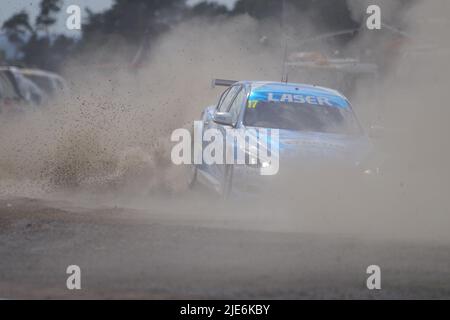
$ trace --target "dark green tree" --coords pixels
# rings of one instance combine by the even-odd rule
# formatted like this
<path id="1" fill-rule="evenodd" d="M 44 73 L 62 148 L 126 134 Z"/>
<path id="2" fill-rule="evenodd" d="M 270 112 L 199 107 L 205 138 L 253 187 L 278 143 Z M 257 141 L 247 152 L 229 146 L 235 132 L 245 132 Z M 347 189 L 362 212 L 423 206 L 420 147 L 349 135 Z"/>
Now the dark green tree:
<path id="1" fill-rule="evenodd" d="M 17 46 L 20 47 L 26 42 L 28 38 L 34 34 L 35 32 L 29 21 L 29 15 L 24 11 L 15 14 L 5 21 L 2 28 L 6 33 L 10 42 L 11 42 Z"/>
<path id="2" fill-rule="evenodd" d="M 20 54 L 21 58 L 23 64 L 48 69 L 57 69 L 58 65 L 63 61 L 62 57 L 69 53 L 74 44 L 74 40 L 62 35 L 56 36 L 50 35 L 49 28 L 56 23 L 56 15 L 60 12 L 63 3 L 62 0 L 42 0 L 40 3 L 40 10 L 33 26 L 30 22 L 29 15 L 24 11 L 15 14 L 4 23 L 2 27 L 8 37 L 9 41 L 16 45 L 17 50 Z M 44 31 L 43 35 L 40 31 Z"/>
<path id="3" fill-rule="evenodd" d="M 44 30 L 48 35 L 48 28 L 55 24 L 56 20 L 56 16 L 60 11 L 63 3 L 62 0 L 42 0 L 40 4 L 40 12 L 35 21 L 35 26 L 36 30 Z"/>
<path id="4" fill-rule="evenodd" d="M 232 14 L 248 14 L 257 19 L 275 18 L 281 20 L 289 18 L 288 23 L 295 26 L 296 21 L 300 25 L 298 18 L 291 16 L 293 15 L 301 15 L 308 16 L 309 20 L 313 22 L 316 28 L 326 31 L 337 30 L 357 27 L 358 23 L 353 20 L 347 4 L 347 0 L 238 0 Z"/>

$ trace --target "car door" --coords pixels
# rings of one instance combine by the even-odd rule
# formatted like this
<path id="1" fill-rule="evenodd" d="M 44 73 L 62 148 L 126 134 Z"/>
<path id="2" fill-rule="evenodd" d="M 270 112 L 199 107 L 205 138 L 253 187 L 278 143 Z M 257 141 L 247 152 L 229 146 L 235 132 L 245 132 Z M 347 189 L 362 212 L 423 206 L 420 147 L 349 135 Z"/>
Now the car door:
<path id="1" fill-rule="evenodd" d="M 222 125 L 214 121 L 214 115 L 218 112 L 228 112 L 235 98 L 241 89 L 241 85 L 234 85 L 227 89 L 221 96 L 214 112 L 210 117 L 208 117 L 204 124 L 204 134 L 206 130 L 218 130 L 225 138 L 225 126 Z M 225 170 L 224 166 L 220 164 L 208 164 L 203 163 L 202 170 L 206 171 L 210 176 L 216 188 L 220 188 L 220 186 L 224 178 L 224 174 Z M 205 149 L 210 142 L 203 141 L 203 151 Z"/>

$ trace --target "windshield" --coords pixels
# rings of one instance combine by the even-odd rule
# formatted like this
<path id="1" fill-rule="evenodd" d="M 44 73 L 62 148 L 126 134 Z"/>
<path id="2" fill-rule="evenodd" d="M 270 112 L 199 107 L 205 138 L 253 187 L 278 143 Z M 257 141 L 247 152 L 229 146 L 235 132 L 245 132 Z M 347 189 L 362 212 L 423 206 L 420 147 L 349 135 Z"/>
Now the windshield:
<path id="1" fill-rule="evenodd" d="M 289 102 L 257 101 L 249 101 L 246 110 L 244 118 L 244 125 L 248 126 L 259 127 L 283 129 L 287 130 L 345 134 L 352 135 L 361 134 L 361 130 L 350 107 L 340 107 L 314 104 Z"/>

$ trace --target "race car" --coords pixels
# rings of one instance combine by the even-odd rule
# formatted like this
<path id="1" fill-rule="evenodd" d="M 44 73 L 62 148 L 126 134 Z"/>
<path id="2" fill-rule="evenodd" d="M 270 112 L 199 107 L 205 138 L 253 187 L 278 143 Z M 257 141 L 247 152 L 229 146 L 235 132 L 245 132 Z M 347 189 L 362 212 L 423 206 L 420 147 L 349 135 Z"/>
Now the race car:
<path id="1" fill-rule="evenodd" d="M 208 107 L 202 112 L 201 119 L 194 128 L 192 144 L 193 149 L 210 150 L 212 142 L 223 137 L 223 150 L 220 143 L 212 155 L 224 152 L 223 161 L 204 161 L 209 152 L 198 153 L 201 159 L 193 159 L 190 185 L 201 183 L 212 188 L 224 197 L 234 193 L 256 193 L 278 174 L 288 172 L 299 165 L 304 167 L 326 163 L 340 164 L 360 173 L 368 170 L 360 165 L 372 150 L 372 144 L 362 128 L 347 98 L 337 91 L 328 88 L 296 83 L 249 81 L 213 80 L 214 85 L 228 86 L 216 104 Z M 245 158 L 238 160 L 240 150 Z"/>

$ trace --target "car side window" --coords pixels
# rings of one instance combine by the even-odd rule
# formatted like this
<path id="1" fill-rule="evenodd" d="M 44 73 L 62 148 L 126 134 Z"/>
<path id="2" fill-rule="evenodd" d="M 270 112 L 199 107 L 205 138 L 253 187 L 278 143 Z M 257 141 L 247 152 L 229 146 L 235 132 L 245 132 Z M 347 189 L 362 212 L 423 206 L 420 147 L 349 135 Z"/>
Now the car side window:
<path id="1" fill-rule="evenodd" d="M 222 98 L 217 110 L 219 112 L 226 112 L 228 111 L 231 104 L 238 91 L 240 88 L 240 86 L 235 86 L 231 87 L 226 95 Z"/>
<path id="2" fill-rule="evenodd" d="M 229 112 L 231 113 L 233 121 L 236 122 L 240 112 L 247 98 L 247 93 L 245 89 L 241 87 L 241 89 L 232 103 L 230 107 Z"/>
<path id="3" fill-rule="evenodd" d="M 225 90 L 221 95 L 218 103 L 216 107 L 216 111 L 217 109 L 218 111 L 221 106 L 225 98 L 229 92 L 230 90 L 230 88 L 229 88 Z"/>

